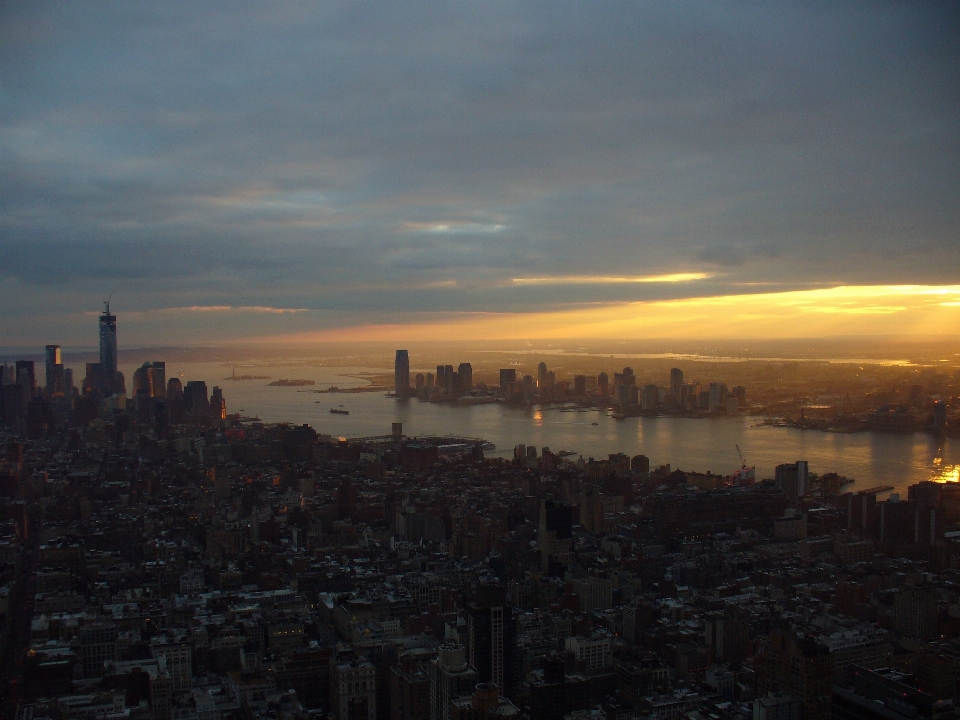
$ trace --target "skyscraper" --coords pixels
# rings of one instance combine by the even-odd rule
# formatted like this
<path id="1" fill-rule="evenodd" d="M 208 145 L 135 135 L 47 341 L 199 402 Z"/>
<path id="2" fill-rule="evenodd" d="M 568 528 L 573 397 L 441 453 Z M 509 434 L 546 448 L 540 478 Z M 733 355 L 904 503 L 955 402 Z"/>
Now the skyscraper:
<path id="1" fill-rule="evenodd" d="M 183 397 L 184 411 L 187 417 L 194 420 L 208 416 L 210 412 L 210 405 L 206 383 L 203 381 L 189 381 L 183 391 Z"/>
<path id="2" fill-rule="evenodd" d="M 103 367 L 103 372 L 109 381 L 113 382 L 118 369 L 117 356 L 116 316 L 110 314 L 109 300 L 104 303 L 105 307 L 104 312 L 99 317 L 100 363 Z"/>
<path id="3" fill-rule="evenodd" d="M 16 383 L 24 387 L 27 401 L 35 396 L 36 390 L 35 370 L 34 361 L 30 360 L 17 360 L 15 364 L 16 372 L 15 376 Z"/>
<path id="4" fill-rule="evenodd" d="M 672 368 L 670 374 L 670 391 L 678 403 L 681 396 L 684 379 L 684 375 L 682 369 L 678 368 Z"/>
<path id="5" fill-rule="evenodd" d="M 807 493 L 808 465 L 808 461 L 797 461 L 796 463 L 782 464 L 775 467 L 775 476 L 776 486 L 790 497 L 804 497 Z"/>
<path id="6" fill-rule="evenodd" d="M 475 600 L 467 605 L 467 658 L 470 665 L 477 670 L 479 682 L 495 684 L 503 695 L 510 697 L 515 667 L 516 632 L 512 609 L 506 603 L 504 587 L 495 579 L 484 579 L 479 582 Z"/>
<path id="7" fill-rule="evenodd" d="M 430 720 L 450 720 L 450 705 L 452 701 L 470 694 L 478 682 L 476 670 L 467 665 L 464 646 L 453 644 L 445 644 L 440 646 L 437 659 L 431 661 L 431 681 L 430 685 L 431 699 Z"/>
<path id="8" fill-rule="evenodd" d="M 470 363 L 460 363 L 458 367 L 457 373 L 460 379 L 461 387 L 463 391 L 469 391 L 473 389 L 472 366 Z"/>
<path id="9" fill-rule="evenodd" d="M 166 393 L 165 362 L 154 361 L 145 363 L 134 373 L 133 388 L 134 395 L 142 393 L 151 398 L 164 398 Z"/>
<path id="10" fill-rule="evenodd" d="M 46 379 L 45 388 L 49 396 L 52 396 L 64 392 L 63 369 L 61 357 L 61 350 L 59 345 L 47 345 L 45 349 L 45 362 Z"/>
<path id="11" fill-rule="evenodd" d="M 572 508 L 567 505 L 557 503 L 550 499 L 543 499 L 540 506 L 539 527 L 537 539 L 541 555 L 541 571 L 545 573 L 562 575 L 566 567 L 572 560 Z"/>
<path id="12" fill-rule="evenodd" d="M 410 381 L 409 358 L 407 350 L 397 350 L 395 358 L 395 396 L 400 397 L 409 395 L 410 387 Z"/>

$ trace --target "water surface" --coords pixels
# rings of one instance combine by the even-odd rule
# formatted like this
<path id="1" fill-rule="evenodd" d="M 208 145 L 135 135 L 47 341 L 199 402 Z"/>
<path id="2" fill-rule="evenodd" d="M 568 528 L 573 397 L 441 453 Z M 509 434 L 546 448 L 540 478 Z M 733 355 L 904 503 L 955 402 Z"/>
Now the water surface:
<path id="1" fill-rule="evenodd" d="M 646 454 L 654 467 L 665 464 L 685 470 L 731 473 L 740 465 L 736 445 L 741 449 L 748 464 L 756 466 L 758 479 L 772 477 L 776 464 L 807 459 L 813 473 L 837 472 L 857 481 L 848 490 L 890 484 L 905 496 L 908 485 L 936 477 L 956 480 L 960 465 L 960 440 L 922 434 L 834 433 L 757 425 L 760 418 L 742 416 L 701 419 L 671 417 L 614 419 L 605 411 L 566 412 L 555 408 L 497 405 L 461 406 L 387 397 L 383 392 L 347 394 L 319 394 L 307 391 L 336 386 L 342 388 L 362 386 L 366 381 L 350 376 L 373 373 L 381 375 L 392 372 L 392 368 L 338 368 L 296 364 L 236 366 L 236 374 L 270 375 L 271 380 L 230 381 L 231 366 L 218 363 L 187 363 L 167 366 L 168 377 L 180 376 L 182 381 L 199 380 L 222 387 L 229 411 L 258 416 L 265 422 L 307 423 L 321 433 L 348 438 L 390 434 L 392 422 L 401 422 L 407 436 L 432 434 L 482 438 L 496 444 L 496 450 L 487 455 L 511 455 L 516 443 L 572 451 L 586 458 L 606 458 L 610 453 Z M 273 379 L 314 379 L 312 388 L 268 386 Z M 342 405 L 350 415 L 330 414 L 330 408 Z M 123 368 L 126 378 L 132 378 L 133 367 Z"/>

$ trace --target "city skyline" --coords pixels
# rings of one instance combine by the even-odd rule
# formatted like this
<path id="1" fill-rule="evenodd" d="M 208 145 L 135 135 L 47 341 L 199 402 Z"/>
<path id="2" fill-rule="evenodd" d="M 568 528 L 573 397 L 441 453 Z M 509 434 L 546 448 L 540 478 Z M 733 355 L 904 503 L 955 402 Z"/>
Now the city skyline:
<path id="1" fill-rule="evenodd" d="M 113 309 L 136 321 L 121 347 L 240 342 L 534 338 L 677 338 L 955 335 L 960 325 L 958 178 L 958 11 L 952 5 L 839 7 L 627 4 L 598 6 L 413 5 L 392 13 L 364 4 L 313 6 L 287 2 L 268 8 L 77 6 L 16 3 L 5 6 L 0 27 L 0 159 L 6 170 L 0 178 L 0 291 L 8 302 L 0 328 L 0 347 L 82 346 L 102 300 L 115 291 Z"/>

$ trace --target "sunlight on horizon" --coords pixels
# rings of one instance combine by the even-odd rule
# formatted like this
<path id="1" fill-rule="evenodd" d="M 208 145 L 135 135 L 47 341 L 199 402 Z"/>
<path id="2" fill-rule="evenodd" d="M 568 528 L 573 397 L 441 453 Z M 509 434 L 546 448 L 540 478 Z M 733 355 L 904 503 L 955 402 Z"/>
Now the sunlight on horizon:
<path id="1" fill-rule="evenodd" d="M 663 338 L 740 339 L 818 337 L 853 335 L 899 336 L 908 335 L 956 335 L 960 329 L 960 286 L 893 285 L 889 286 L 850 286 L 771 293 L 690 298 L 676 300 L 594 304 L 562 310 L 509 313 L 435 313 L 433 321 L 417 319 L 407 323 L 371 324 L 335 329 L 259 337 L 254 340 L 292 342 L 369 340 L 442 341 L 489 339 L 602 338 L 637 339 Z"/>

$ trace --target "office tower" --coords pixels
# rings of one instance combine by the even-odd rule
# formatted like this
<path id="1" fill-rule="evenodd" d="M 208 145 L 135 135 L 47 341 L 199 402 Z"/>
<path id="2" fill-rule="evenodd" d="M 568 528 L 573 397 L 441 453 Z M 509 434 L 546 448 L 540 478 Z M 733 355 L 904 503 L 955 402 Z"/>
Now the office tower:
<path id="1" fill-rule="evenodd" d="M 897 591 L 894 597 L 895 623 L 895 630 L 904 636 L 918 640 L 928 640 L 938 636 L 938 605 L 936 588 L 929 585 L 903 585 Z"/>
<path id="2" fill-rule="evenodd" d="M 110 314 L 109 300 L 104 303 L 105 307 L 104 312 L 99 317 L 100 363 L 103 367 L 103 371 L 108 381 L 113 382 L 118 369 L 117 354 L 116 316 Z"/>
<path id="3" fill-rule="evenodd" d="M 220 387 L 214 385 L 210 399 L 210 413 L 212 418 L 216 420 L 221 420 L 226 419 L 226 407 L 224 398 Z"/>
<path id="4" fill-rule="evenodd" d="M 156 635 L 151 640 L 151 653 L 154 658 L 164 657 L 167 671 L 172 681 L 172 689 L 176 691 L 188 690 L 192 685 L 192 652 L 190 643 L 181 638 L 176 638 L 171 634 L 170 636 Z"/>
<path id="5" fill-rule="evenodd" d="M 578 374 L 574 376 L 574 394 L 579 397 L 580 396 L 584 396 L 586 393 L 586 376 Z"/>
<path id="6" fill-rule="evenodd" d="M 726 408 L 727 392 L 727 388 L 725 384 L 721 383 L 710 383 L 709 388 L 708 408 L 709 412 L 716 412 L 722 408 Z"/>
<path id="7" fill-rule="evenodd" d="M 546 386 L 547 370 L 547 366 L 545 362 L 539 362 L 537 370 L 537 388 L 543 388 Z"/>
<path id="8" fill-rule="evenodd" d="M 35 370 L 34 361 L 30 360 L 18 360 L 15 365 L 16 371 L 16 383 L 24 388 L 27 402 L 35 396 L 36 392 Z"/>
<path id="9" fill-rule="evenodd" d="M 670 391 L 678 401 L 681 396 L 684 377 L 682 369 L 674 368 L 670 372 Z"/>
<path id="10" fill-rule="evenodd" d="M 426 373 L 425 378 L 425 387 L 429 389 L 433 388 L 435 384 L 435 377 L 433 373 Z"/>
<path id="11" fill-rule="evenodd" d="M 63 368 L 61 356 L 61 350 L 59 345 L 47 345 L 45 349 L 45 361 L 46 381 L 45 386 L 48 396 L 52 396 L 64 392 L 63 383 Z"/>
<path id="12" fill-rule="evenodd" d="M 946 402 L 942 400 L 935 400 L 933 407 L 933 411 L 931 427 L 935 430 L 942 430 L 946 428 L 947 407 Z"/>
<path id="13" fill-rule="evenodd" d="M 152 397 L 162 399 L 166 397 L 166 387 L 167 383 L 165 373 L 165 362 L 161 361 L 154 361 L 152 364 Z"/>
<path id="14" fill-rule="evenodd" d="M 444 365 L 443 367 L 445 384 L 444 386 L 448 394 L 451 395 L 455 392 L 458 378 L 455 377 L 455 373 L 452 365 Z"/>
<path id="15" fill-rule="evenodd" d="M 808 462 L 804 461 L 798 461 L 795 463 L 778 465 L 775 469 L 775 476 L 776 486 L 786 494 L 791 497 L 804 497 L 807 493 Z"/>
<path id="16" fill-rule="evenodd" d="M 731 391 L 733 396 L 737 401 L 738 408 L 743 409 L 746 405 L 746 391 L 745 387 L 741 386 L 735 386 Z"/>
<path id="17" fill-rule="evenodd" d="M 166 408 L 170 423 L 175 425 L 181 423 L 183 419 L 184 409 L 183 387 L 179 378 L 174 377 L 167 382 L 166 399 Z"/>
<path id="18" fill-rule="evenodd" d="M 98 623 L 81 626 L 79 633 L 80 652 L 84 678 L 99 678 L 104 676 L 106 662 L 117 660 L 117 628 L 113 625 Z"/>
<path id="19" fill-rule="evenodd" d="M 469 363 L 460 363 L 457 372 L 460 380 L 460 384 L 464 392 L 468 392 L 473 389 L 472 370 L 472 365 Z"/>
<path id="20" fill-rule="evenodd" d="M 450 705 L 452 701 L 471 694 L 478 681 L 477 672 L 466 663 L 466 651 L 462 645 L 452 644 L 445 644 L 440 646 L 437 659 L 431 661 L 430 703 L 430 720 L 450 720 Z"/>
<path id="21" fill-rule="evenodd" d="M 649 384 L 643 387 L 641 402 L 641 408 L 643 412 L 652 413 L 657 411 L 659 404 L 659 390 L 655 384 Z"/>
<path id="22" fill-rule="evenodd" d="M 508 369 L 500 369 L 499 374 L 499 381 L 501 390 L 504 390 L 508 384 L 516 383 L 516 369 L 510 368 Z"/>
<path id="23" fill-rule="evenodd" d="M 376 670 L 373 664 L 365 659 L 352 659 L 331 663 L 330 674 L 330 687 L 331 705 L 336 720 L 375 720 L 377 713 Z"/>
<path id="24" fill-rule="evenodd" d="M 64 368 L 63 373 L 63 387 L 64 393 L 68 396 L 73 396 L 74 384 L 73 368 Z"/>
<path id="25" fill-rule="evenodd" d="M 409 358 L 407 350 L 397 350 L 395 358 L 395 395 L 398 397 L 404 397 L 410 395 L 410 379 Z"/>
<path id="26" fill-rule="evenodd" d="M 144 396 L 148 398 L 153 396 L 153 370 L 150 363 L 146 363 L 134 372 L 133 379 L 133 396 Z"/>
<path id="27" fill-rule="evenodd" d="M 572 561 L 572 507 L 545 498 L 540 504 L 539 527 L 537 540 L 541 556 L 541 571 L 548 574 L 562 576 L 567 565 Z"/>
<path id="28" fill-rule="evenodd" d="M 425 381 L 426 379 L 424 373 L 417 373 L 415 377 L 415 386 L 418 391 L 425 386 Z"/>
<path id="29" fill-rule="evenodd" d="M 188 381 L 183 393 L 183 402 L 184 412 L 187 417 L 195 420 L 209 415 L 209 408 L 210 408 L 206 383 L 203 381 Z"/>
<path id="30" fill-rule="evenodd" d="M 167 388 L 166 393 L 169 400 L 183 395 L 183 387 L 179 378 L 173 377 L 167 383 Z"/>
<path id="31" fill-rule="evenodd" d="M 389 708 L 391 720 L 423 720 L 430 716 L 430 676 L 423 664 L 420 650 L 400 651 L 397 664 L 388 668 L 389 684 L 389 703 L 385 703 Z"/>
<path id="32" fill-rule="evenodd" d="M 601 372 L 597 377 L 597 386 L 599 393 L 603 397 L 608 396 L 609 390 L 609 378 L 606 372 Z"/>
<path id="33" fill-rule="evenodd" d="M 577 595 L 580 601 L 580 611 L 586 613 L 596 610 L 604 611 L 609 610 L 612 606 L 613 581 L 611 579 L 592 576 L 573 579 L 572 586 L 573 592 Z"/>
<path id="34" fill-rule="evenodd" d="M 467 605 L 467 660 L 477 670 L 479 682 L 496 684 L 500 693 L 508 697 L 511 693 L 515 660 L 516 638 L 516 626 L 511 608 L 506 604 L 504 587 L 495 579 L 484 578 L 479 581 L 474 601 Z"/>

